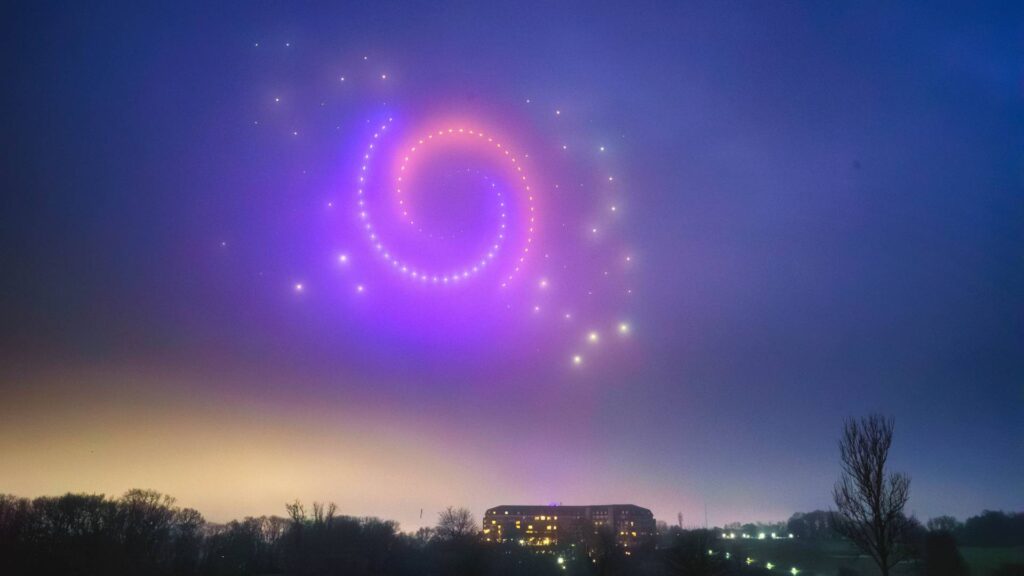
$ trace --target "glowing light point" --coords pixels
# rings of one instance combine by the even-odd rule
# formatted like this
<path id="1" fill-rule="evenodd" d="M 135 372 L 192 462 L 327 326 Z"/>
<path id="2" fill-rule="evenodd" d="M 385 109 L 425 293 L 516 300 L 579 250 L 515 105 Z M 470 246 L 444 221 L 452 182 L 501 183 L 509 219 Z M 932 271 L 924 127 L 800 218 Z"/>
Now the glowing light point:
<path id="1" fill-rule="evenodd" d="M 357 293 L 362 293 L 366 290 L 365 289 L 364 285 L 360 284 L 358 284 L 355 289 Z"/>
<path id="2" fill-rule="evenodd" d="M 387 78 L 387 74 L 381 74 L 381 78 L 382 80 L 386 80 Z"/>
<path id="3" fill-rule="evenodd" d="M 548 280 L 545 278 L 539 281 L 539 287 L 543 289 L 548 287 Z"/>
<path id="4" fill-rule="evenodd" d="M 338 256 L 338 259 L 339 263 L 343 264 L 347 264 L 349 260 L 349 258 L 347 254 L 343 253 Z"/>
<path id="5" fill-rule="evenodd" d="M 792 567 L 790 570 L 790 574 L 791 574 L 794 576 L 796 576 L 799 572 L 799 571 L 796 567 Z"/>
<path id="6" fill-rule="evenodd" d="M 623 335 L 627 335 L 630 331 L 630 327 L 628 323 L 623 322 L 618 325 L 618 330 L 619 334 Z"/>
<path id="7" fill-rule="evenodd" d="M 574 355 L 572 358 L 572 362 L 574 366 L 578 366 L 582 365 L 583 359 L 581 355 Z"/>
<path id="8" fill-rule="evenodd" d="M 304 292 L 303 291 L 305 286 L 301 283 L 295 283 L 294 286 L 294 291 L 298 293 Z"/>
<path id="9" fill-rule="evenodd" d="M 600 152 L 604 152 L 605 151 L 605 147 L 604 146 L 600 146 L 599 149 Z"/>
<path id="10" fill-rule="evenodd" d="M 592 331 L 588 333 L 587 338 L 588 342 L 595 344 L 599 341 L 599 333 L 596 331 Z"/>
<path id="11" fill-rule="evenodd" d="M 279 97 L 275 97 L 275 102 L 280 102 L 280 98 Z"/>

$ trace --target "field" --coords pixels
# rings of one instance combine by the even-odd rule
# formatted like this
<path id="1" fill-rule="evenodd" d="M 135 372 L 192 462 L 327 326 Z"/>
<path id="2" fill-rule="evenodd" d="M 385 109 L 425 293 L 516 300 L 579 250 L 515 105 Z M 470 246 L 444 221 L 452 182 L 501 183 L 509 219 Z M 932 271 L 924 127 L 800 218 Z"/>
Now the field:
<path id="1" fill-rule="evenodd" d="M 849 543 L 838 541 L 765 540 L 724 540 L 720 544 L 723 552 L 729 552 L 732 557 L 749 558 L 756 566 L 766 566 L 770 561 L 773 571 L 788 572 L 795 567 L 803 576 L 834 576 L 844 569 L 844 574 L 870 576 L 878 574 L 878 569 L 870 558 L 862 555 Z M 969 565 L 972 576 L 987 576 L 1004 563 L 1024 563 L 1024 546 L 1012 548 L 961 548 L 961 553 Z M 896 574 L 914 574 L 916 566 L 910 562 L 897 567 Z"/>

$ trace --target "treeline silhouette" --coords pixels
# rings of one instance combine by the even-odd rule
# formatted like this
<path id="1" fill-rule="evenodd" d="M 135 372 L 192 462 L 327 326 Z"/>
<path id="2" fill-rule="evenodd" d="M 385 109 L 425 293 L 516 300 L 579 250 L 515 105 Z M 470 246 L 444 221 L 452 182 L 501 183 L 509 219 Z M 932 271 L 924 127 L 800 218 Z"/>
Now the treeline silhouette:
<path id="1" fill-rule="evenodd" d="M 615 546 L 614 534 L 598 531 L 589 542 L 545 555 L 515 544 L 491 544 L 480 541 L 479 527 L 467 509 L 450 508 L 441 513 L 437 525 L 411 534 L 402 533 L 396 522 L 339 515 L 334 505 L 292 503 L 285 506 L 286 516 L 262 516 L 219 525 L 206 522 L 197 510 L 176 507 L 174 498 L 149 490 L 131 490 L 119 498 L 82 494 L 29 499 L 0 495 L 0 575 L 209 576 L 286 575 L 303 576 L 468 576 L 561 575 L 580 576 L 767 575 L 770 571 L 744 563 L 744 554 L 707 554 L 717 546 L 718 532 L 664 527 L 657 541 L 644 548 L 623 549 Z M 930 533 L 1001 543 L 1008 539 L 1019 545 L 1023 515 L 987 512 L 962 524 L 944 517 L 929 522 Z M 932 539 L 931 562 L 945 564 L 950 541 Z M 810 513 L 809 525 L 820 528 L 818 513 Z M 800 537 L 813 539 L 817 536 L 804 531 Z M 925 573 L 950 574 L 926 569 Z"/>
<path id="2" fill-rule="evenodd" d="M 932 518 L 924 525 L 928 533 L 944 532 L 949 534 L 960 546 L 988 548 L 994 548 L 1024 546 L 1024 512 L 1010 513 L 999 511 L 984 510 L 980 515 L 969 517 L 963 522 L 951 516 L 941 516 Z M 757 524 L 735 525 L 736 529 L 751 533 L 764 532 L 768 530 L 792 533 L 798 538 L 807 539 L 839 539 L 840 537 L 830 526 L 830 512 L 821 510 L 811 512 L 793 514 L 784 527 L 777 524 Z"/>

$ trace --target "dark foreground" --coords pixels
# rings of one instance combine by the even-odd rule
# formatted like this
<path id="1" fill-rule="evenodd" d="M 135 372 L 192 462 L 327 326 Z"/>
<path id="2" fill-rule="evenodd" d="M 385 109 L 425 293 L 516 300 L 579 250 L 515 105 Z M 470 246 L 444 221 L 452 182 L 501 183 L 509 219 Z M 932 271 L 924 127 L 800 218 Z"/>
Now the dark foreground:
<path id="1" fill-rule="evenodd" d="M 722 541 L 716 531 L 668 529 L 647 546 L 626 550 L 616 546 L 612 535 L 596 533 L 591 542 L 541 553 L 515 544 L 499 545 L 480 542 L 474 523 L 453 524 L 442 519 L 435 529 L 422 529 L 414 535 L 402 533 L 395 522 L 335 515 L 333 506 L 314 505 L 309 511 L 298 503 L 287 505 L 288 517 L 249 518 L 224 525 L 208 524 L 196 510 L 174 507 L 174 499 L 150 491 L 134 490 L 115 500 L 99 495 L 69 495 L 30 500 L 0 495 L 0 575 L 200 576 L 290 575 L 399 576 L 544 576 L 548 575 L 605 576 L 711 576 L 756 575 L 813 574 L 870 575 L 878 572 L 845 541 L 804 539 L 776 542 Z M 962 556 L 948 533 L 924 533 L 919 556 L 899 567 L 898 573 L 934 576 L 1024 576 L 1024 547 L 970 548 Z"/>

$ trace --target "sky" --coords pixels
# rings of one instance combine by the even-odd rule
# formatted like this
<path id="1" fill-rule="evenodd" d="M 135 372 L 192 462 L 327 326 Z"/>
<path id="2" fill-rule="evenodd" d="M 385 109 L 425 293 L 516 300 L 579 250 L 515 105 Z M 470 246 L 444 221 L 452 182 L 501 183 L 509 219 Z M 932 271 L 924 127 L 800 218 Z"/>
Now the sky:
<path id="1" fill-rule="evenodd" d="M 431 524 L 446 505 L 468 506 L 478 517 L 491 505 L 632 503 L 651 508 L 659 519 L 693 524 L 785 519 L 794 512 L 827 508 L 839 470 L 837 441 L 844 419 L 880 411 L 897 423 L 890 466 L 913 477 L 909 511 L 922 518 L 1024 508 L 1024 32 L 1020 5 L 756 2 L 522 3 L 435 2 L 86 4 L 28 2 L 3 5 L 0 48 L 3 157 L 0 161 L 0 492 L 29 496 L 81 491 L 115 495 L 136 487 L 159 489 L 214 521 L 284 512 L 285 501 L 334 501 L 345 514 L 395 519 L 407 530 Z"/>

